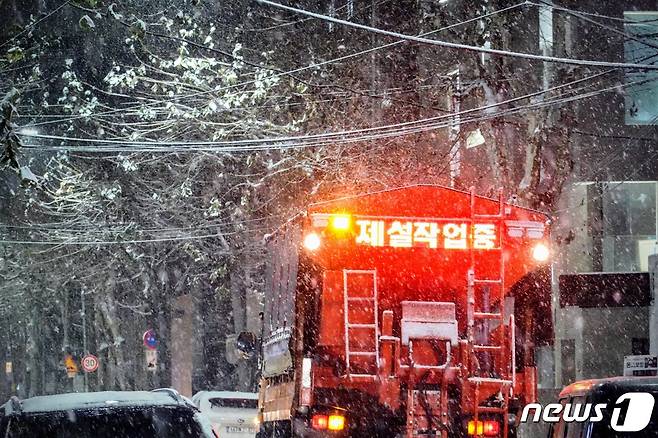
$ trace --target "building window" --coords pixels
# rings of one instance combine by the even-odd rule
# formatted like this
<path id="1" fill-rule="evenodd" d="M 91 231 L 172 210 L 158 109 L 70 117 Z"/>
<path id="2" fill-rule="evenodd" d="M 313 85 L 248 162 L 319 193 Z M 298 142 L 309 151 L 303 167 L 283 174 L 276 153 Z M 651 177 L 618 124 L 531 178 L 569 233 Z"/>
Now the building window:
<path id="1" fill-rule="evenodd" d="M 648 251 L 652 250 L 656 237 L 656 184 L 652 182 L 629 182 L 620 184 L 613 181 L 604 185 L 603 189 L 602 210 L 603 227 L 602 243 L 603 271 L 637 271 L 646 270 Z M 647 246 L 647 242 L 652 244 Z"/>
<path id="2" fill-rule="evenodd" d="M 658 124 L 658 85 L 655 81 L 658 77 L 658 71 L 636 71 L 628 70 L 625 74 L 625 124 L 630 125 L 647 125 Z M 658 12 L 633 12 L 624 12 L 625 23 L 624 27 L 627 34 L 632 35 L 635 39 L 626 38 L 624 44 L 625 61 L 629 63 L 655 64 L 658 56 Z"/>
<path id="3" fill-rule="evenodd" d="M 583 260 L 572 259 L 580 266 L 580 272 L 594 271 L 613 272 L 642 272 L 648 270 L 648 256 L 658 252 L 656 241 L 657 223 L 657 185 L 655 181 L 609 181 L 597 183 L 584 183 L 580 184 L 584 189 L 576 192 L 576 199 L 581 196 L 581 205 L 587 205 L 585 216 L 581 215 L 574 229 L 574 233 L 580 232 L 586 236 L 582 238 L 577 235 L 574 256 L 583 255 Z"/>
<path id="4" fill-rule="evenodd" d="M 654 182 L 636 182 L 618 183 L 610 182 L 604 187 L 603 201 L 604 236 L 654 236 L 656 232 L 656 187 Z"/>

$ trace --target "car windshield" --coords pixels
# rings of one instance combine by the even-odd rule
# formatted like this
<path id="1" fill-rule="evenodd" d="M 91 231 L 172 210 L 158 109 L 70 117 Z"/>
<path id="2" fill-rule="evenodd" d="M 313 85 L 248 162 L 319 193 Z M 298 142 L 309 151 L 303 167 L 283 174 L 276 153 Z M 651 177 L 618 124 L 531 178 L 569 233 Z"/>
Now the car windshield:
<path id="1" fill-rule="evenodd" d="M 591 432 L 585 436 L 588 438 L 658 438 L 658 410 L 654 408 L 651 412 L 651 416 L 649 422 L 642 430 L 635 432 L 631 432 L 615 431 L 612 426 L 613 422 L 613 409 L 607 409 L 603 411 L 603 421 L 591 423 Z M 617 403 L 618 399 L 625 391 L 612 391 L 596 403 L 605 403 L 609 406 L 614 406 L 620 410 L 619 416 L 617 420 L 617 424 L 625 425 L 627 421 L 627 416 L 631 409 L 628 401 L 624 403 Z M 653 395 L 654 399 L 658 396 L 658 392 L 645 388 L 640 387 L 634 389 L 634 392 L 647 392 Z M 638 405 L 634 405 L 632 409 L 637 409 Z"/>
<path id="2" fill-rule="evenodd" d="M 5 418 L 7 430 L 5 436 L 14 438 L 41 437 L 64 438 L 108 438 L 112 437 L 133 438 L 192 438 L 213 436 L 206 433 L 192 410 L 172 407 L 159 407 L 155 408 L 136 408 L 64 411 L 42 413 L 26 414 Z"/>
<path id="3" fill-rule="evenodd" d="M 230 398 L 212 398 L 208 400 L 212 407 L 221 408 L 231 408 L 252 409 L 256 409 L 258 404 L 258 399 Z"/>

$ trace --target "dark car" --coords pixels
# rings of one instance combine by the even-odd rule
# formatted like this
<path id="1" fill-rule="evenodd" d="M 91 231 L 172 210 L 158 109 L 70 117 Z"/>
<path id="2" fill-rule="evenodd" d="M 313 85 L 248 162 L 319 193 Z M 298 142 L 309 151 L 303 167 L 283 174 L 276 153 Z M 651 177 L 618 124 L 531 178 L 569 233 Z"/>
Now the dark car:
<path id="1" fill-rule="evenodd" d="M 138 391 L 75 393 L 34 397 L 22 400 L 15 397 L 0 407 L 0 438 L 46 437 L 53 438 L 113 438 L 118 437 L 129 438 L 215 438 L 208 420 L 186 399 L 173 390 L 157 390 L 152 392 Z"/>
<path id="2" fill-rule="evenodd" d="M 565 388 L 560 394 L 559 401 L 563 408 L 559 422 L 553 423 L 548 436 L 554 438 L 658 438 L 658 407 L 656 401 L 658 397 L 658 377 L 615 377 L 605 379 L 587 380 L 574 383 Z M 565 407 L 570 405 L 570 415 L 577 413 L 583 414 L 588 409 L 587 419 L 578 421 L 565 421 Z"/>

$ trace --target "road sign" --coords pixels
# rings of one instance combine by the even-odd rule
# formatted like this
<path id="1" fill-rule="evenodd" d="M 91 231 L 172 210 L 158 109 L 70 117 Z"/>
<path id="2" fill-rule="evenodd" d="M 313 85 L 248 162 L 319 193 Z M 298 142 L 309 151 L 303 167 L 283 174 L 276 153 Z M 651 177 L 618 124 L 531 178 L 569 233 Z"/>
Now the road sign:
<path id="1" fill-rule="evenodd" d="M 89 355 L 84 356 L 81 362 L 82 368 L 85 372 L 89 373 L 94 372 L 98 369 L 99 365 L 99 359 L 95 356 L 91 354 L 87 354 Z"/>
<path id="2" fill-rule="evenodd" d="M 78 367 L 75 361 L 71 355 L 66 355 L 64 361 L 68 377 L 72 378 L 76 376 L 78 372 Z"/>
<path id="3" fill-rule="evenodd" d="M 623 376 L 656 376 L 658 373 L 658 357 L 649 355 L 636 355 L 632 356 L 624 356 L 624 365 Z"/>
<path id="4" fill-rule="evenodd" d="M 157 347 L 157 338 L 154 330 L 153 329 L 149 329 L 144 333 L 143 338 L 143 343 L 146 348 L 151 350 L 155 350 Z"/>
<path id="5" fill-rule="evenodd" d="M 155 372 L 157 369 L 158 359 L 157 350 L 153 349 L 145 349 L 145 353 L 146 365 L 147 370 Z"/>
<path id="6" fill-rule="evenodd" d="M 12 374 L 13 370 L 13 363 L 9 361 L 5 363 L 5 373 L 8 375 Z"/>

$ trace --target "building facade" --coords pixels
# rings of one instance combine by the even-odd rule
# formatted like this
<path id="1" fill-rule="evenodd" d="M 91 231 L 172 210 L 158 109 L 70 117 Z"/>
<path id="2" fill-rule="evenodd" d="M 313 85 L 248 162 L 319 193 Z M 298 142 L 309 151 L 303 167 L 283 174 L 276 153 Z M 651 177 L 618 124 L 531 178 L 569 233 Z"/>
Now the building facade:
<path id="1" fill-rule="evenodd" d="M 592 297 L 602 291 L 611 294 L 612 300 L 564 303 L 564 297 L 569 291 L 562 280 L 569 277 L 587 279 L 597 275 L 601 279 L 612 273 L 641 273 L 650 271 L 649 256 L 656 253 L 658 152 L 656 145 L 658 102 L 654 97 L 658 87 L 655 73 L 628 69 L 609 72 L 620 86 L 617 91 L 594 97 L 578 104 L 579 123 L 572 149 L 574 156 L 574 172 L 556 213 L 556 257 L 554 267 L 554 302 L 556 338 L 553 352 L 543 357 L 542 386 L 559 388 L 576 380 L 622 375 L 624 355 L 655 353 L 657 340 L 651 337 L 650 323 L 653 303 L 649 281 L 639 288 L 642 300 L 628 299 L 631 293 L 618 284 L 608 284 L 604 281 L 590 283 L 588 292 Z M 554 28 L 555 40 L 561 40 L 565 56 L 585 59 L 604 59 L 619 62 L 654 63 L 657 55 L 658 4 L 646 1 L 618 2 L 556 2 L 555 6 L 575 9 L 600 16 L 571 14 L 554 11 L 554 17 L 561 15 L 561 24 Z"/>

